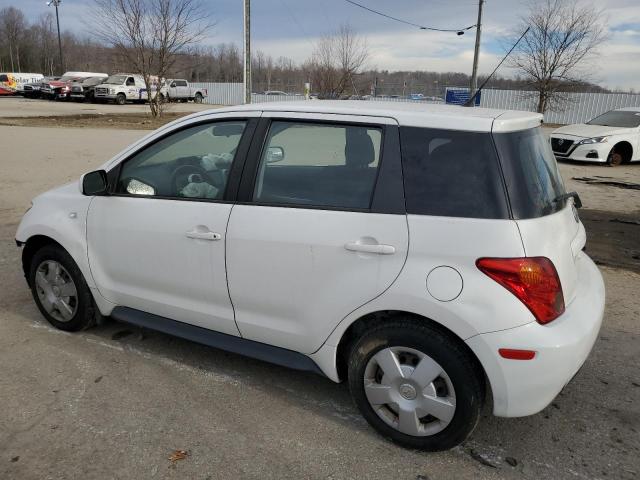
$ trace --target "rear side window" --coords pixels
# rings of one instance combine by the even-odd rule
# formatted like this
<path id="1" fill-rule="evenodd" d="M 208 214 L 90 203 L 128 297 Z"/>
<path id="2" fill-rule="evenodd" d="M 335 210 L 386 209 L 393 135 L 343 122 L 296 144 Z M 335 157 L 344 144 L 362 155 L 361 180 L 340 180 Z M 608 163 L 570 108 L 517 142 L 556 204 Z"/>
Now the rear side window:
<path id="1" fill-rule="evenodd" d="M 494 134 L 495 142 L 503 169 L 510 200 L 513 217 L 517 219 L 535 218 L 551 214 L 565 206 L 566 200 L 559 198 L 566 192 L 564 187 L 553 152 L 540 127 L 514 132 Z"/>
<path id="2" fill-rule="evenodd" d="M 280 121 L 273 121 L 271 126 L 262 155 L 254 192 L 254 201 L 265 204 L 364 209 L 369 209 L 377 176 L 382 135 L 382 128 L 350 125 Z"/>
<path id="3" fill-rule="evenodd" d="M 401 136 L 402 157 L 407 213 L 414 214 L 440 216 L 497 219 L 509 218 L 508 207 L 498 160 L 490 134 L 411 127 L 401 127 Z"/>

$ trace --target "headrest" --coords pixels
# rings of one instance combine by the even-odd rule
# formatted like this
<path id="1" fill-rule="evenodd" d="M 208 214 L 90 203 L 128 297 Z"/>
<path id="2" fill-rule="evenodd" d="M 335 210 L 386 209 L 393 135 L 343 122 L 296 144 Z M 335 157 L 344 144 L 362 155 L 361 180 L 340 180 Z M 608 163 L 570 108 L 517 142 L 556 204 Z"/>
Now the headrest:
<path id="1" fill-rule="evenodd" d="M 375 161 L 375 151 L 373 143 L 365 128 L 361 127 L 346 127 L 346 133 L 345 156 L 347 166 L 358 168 L 362 168 L 366 167 Z"/>

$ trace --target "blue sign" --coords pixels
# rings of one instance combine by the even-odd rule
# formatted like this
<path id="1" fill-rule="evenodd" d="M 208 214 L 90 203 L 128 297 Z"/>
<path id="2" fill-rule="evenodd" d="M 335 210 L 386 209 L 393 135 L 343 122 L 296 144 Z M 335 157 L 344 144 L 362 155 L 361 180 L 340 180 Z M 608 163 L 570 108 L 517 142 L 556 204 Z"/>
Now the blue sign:
<path id="1" fill-rule="evenodd" d="M 469 100 L 470 96 L 469 89 L 467 88 L 446 88 L 446 103 L 456 105 L 463 105 Z M 474 103 L 478 107 L 480 104 L 481 91 L 477 93 Z"/>

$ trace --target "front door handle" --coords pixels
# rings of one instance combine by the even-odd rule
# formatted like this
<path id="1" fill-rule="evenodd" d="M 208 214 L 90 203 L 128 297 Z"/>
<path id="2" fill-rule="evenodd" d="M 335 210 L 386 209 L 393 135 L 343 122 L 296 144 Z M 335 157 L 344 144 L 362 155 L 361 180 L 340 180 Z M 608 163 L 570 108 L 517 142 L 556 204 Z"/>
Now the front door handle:
<path id="1" fill-rule="evenodd" d="M 187 238 L 207 240 L 212 241 L 216 241 L 222 238 L 221 234 L 210 231 L 206 231 L 196 229 L 189 231 L 185 234 Z"/>
<path id="2" fill-rule="evenodd" d="M 381 244 L 363 244 L 355 242 L 350 242 L 345 245 L 345 249 L 350 251 L 388 255 L 394 254 L 396 250 L 394 246 Z"/>

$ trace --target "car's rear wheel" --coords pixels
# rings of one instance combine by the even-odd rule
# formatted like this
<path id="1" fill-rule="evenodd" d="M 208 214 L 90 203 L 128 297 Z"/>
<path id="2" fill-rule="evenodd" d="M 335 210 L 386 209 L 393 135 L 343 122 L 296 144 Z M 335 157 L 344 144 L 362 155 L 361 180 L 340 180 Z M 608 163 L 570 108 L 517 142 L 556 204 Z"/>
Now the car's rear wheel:
<path id="1" fill-rule="evenodd" d="M 202 94 L 198 93 L 197 92 L 193 99 L 194 103 L 198 103 L 199 104 L 203 103 L 203 98 Z"/>
<path id="2" fill-rule="evenodd" d="M 83 276 L 78 267 L 69 254 L 59 246 L 53 245 L 46 245 L 35 253 L 30 264 L 29 281 L 34 299 L 43 316 L 55 327 L 67 331 L 77 331 L 88 328 L 95 323 L 96 313 L 94 302 L 90 291 Z"/>
<path id="3" fill-rule="evenodd" d="M 476 426 L 484 398 L 483 376 L 475 360 L 457 339 L 436 328 L 409 320 L 391 320 L 373 328 L 361 336 L 352 347 L 348 363 L 349 386 L 355 402 L 366 420 L 382 435 L 403 446 L 431 451 L 446 450 L 463 442 Z"/>

